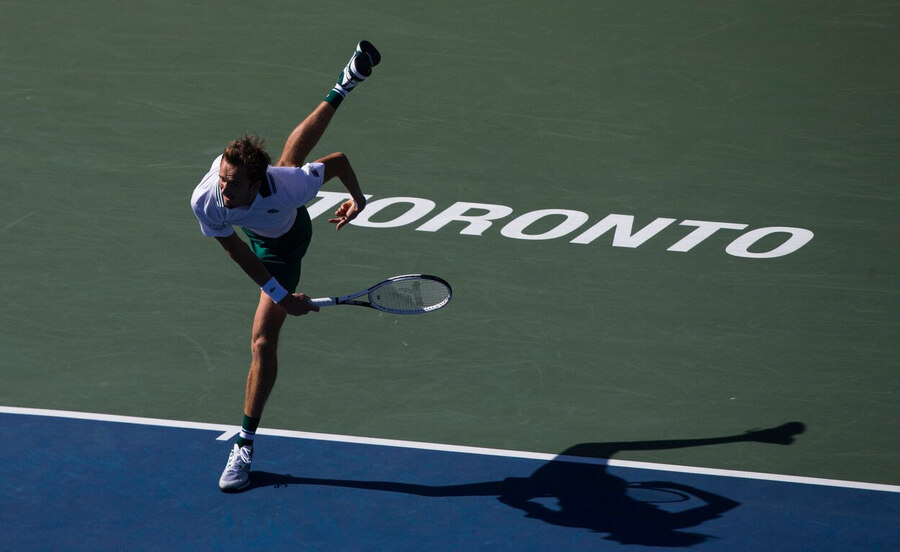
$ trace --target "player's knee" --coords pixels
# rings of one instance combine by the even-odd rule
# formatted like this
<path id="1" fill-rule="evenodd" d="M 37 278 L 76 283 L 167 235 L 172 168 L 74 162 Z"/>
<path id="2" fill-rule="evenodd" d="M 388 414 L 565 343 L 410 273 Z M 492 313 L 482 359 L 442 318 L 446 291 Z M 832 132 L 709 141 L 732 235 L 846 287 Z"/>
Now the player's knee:
<path id="1" fill-rule="evenodd" d="M 251 343 L 251 349 L 254 356 L 263 358 L 275 356 L 277 347 L 277 341 L 264 334 L 258 334 L 253 336 Z"/>

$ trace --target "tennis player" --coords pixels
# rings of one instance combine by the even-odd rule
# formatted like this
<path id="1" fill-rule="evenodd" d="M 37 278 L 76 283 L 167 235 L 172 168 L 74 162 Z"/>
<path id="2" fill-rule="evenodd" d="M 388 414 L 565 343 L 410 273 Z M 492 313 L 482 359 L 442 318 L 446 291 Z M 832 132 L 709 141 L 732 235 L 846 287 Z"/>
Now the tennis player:
<path id="1" fill-rule="evenodd" d="M 264 148 L 264 140 L 252 135 L 233 141 L 214 161 L 192 194 L 191 204 L 203 235 L 216 238 L 227 253 L 261 290 L 252 330 L 251 342 L 252 360 L 247 381 L 242 428 L 219 481 L 222 491 L 237 491 L 248 486 L 254 438 L 267 399 L 276 381 L 278 335 L 287 315 L 302 315 L 318 310 L 304 293 L 297 293 L 302 259 L 311 240 L 311 221 L 304 205 L 313 198 L 324 183 L 334 178 L 340 180 L 352 198 L 342 203 L 329 221 L 339 230 L 356 216 L 367 204 L 353 169 L 344 153 L 333 153 L 307 164 L 304 160 L 321 137 L 341 102 L 353 88 L 372 74 L 372 69 L 380 60 L 380 54 L 368 41 L 361 41 L 326 98 L 290 133 L 280 158 L 274 166 Z M 249 242 L 242 240 L 233 229 L 239 226 Z"/>

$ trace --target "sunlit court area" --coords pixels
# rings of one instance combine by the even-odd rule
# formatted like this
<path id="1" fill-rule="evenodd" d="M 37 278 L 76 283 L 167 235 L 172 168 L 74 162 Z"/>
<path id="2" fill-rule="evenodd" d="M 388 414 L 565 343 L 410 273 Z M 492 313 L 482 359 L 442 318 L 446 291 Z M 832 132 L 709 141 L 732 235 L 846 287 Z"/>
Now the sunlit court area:
<path id="1" fill-rule="evenodd" d="M 8 550 L 594 551 L 598 550 L 891 551 L 900 549 L 900 377 L 900 192 L 900 6 L 891 2 L 494 2 L 183 3 L 0 1 L 0 190 L 0 419 L 6 460 L 0 478 L 0 528 Z M 281 265 L 259 251 L 284 236 L 249 234 L 200 212 L 197 189 L 210 182 L 208 213 L 277 215 L 298 173 L 271 169 L 289 157 L 296 128 L 325 101 L 333 117 L 306 157 L 305 178 L 324 182 L 304 199 L 312 236 L 301 262 L 283 269 L 300 277 L 296 291 L 312 298 L 342 298 L 396 275 L 431 274 L 453 286 L 451 300 L 413 315 L 322 301 L 319 312 L 286 317 L 275 340 L 258 339 L 284 300 L 257 279 L 229 238 L 247 242 L 278 284 Z M 272 164 L 245 196 L 229 187 L 243 182 L 219 163 L 227 145 L 249 134 L 263 138 Z M 247 415 L 262 354 L 276 352 L 262 416 Z M 226 488 L 219 477 L 248 438 L 253 458 L 241 488 Z M 382 301 L 388 287 L 358 298 Z"/>

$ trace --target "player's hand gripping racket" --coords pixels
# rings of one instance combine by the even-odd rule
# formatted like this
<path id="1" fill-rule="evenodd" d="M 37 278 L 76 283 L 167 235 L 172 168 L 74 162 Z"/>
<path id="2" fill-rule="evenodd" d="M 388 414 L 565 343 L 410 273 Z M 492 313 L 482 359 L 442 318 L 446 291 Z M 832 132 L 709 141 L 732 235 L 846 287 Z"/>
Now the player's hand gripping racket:
<path id="1" fill-rule="evenodd" d="M 452 296 L 451 286 L 444 280 L 435 276 L 419 274 L 411 274 L 391 277 L 365 290 L 346 296 L 310 299 L 311 303 L 320 307 L 339 305 L 353 305 L 370 307 L 382 311 L 394 314 L 421 314 L 441 308 L 449 302 Z M 368 301 L 361 298 L 367 296 Z"/>

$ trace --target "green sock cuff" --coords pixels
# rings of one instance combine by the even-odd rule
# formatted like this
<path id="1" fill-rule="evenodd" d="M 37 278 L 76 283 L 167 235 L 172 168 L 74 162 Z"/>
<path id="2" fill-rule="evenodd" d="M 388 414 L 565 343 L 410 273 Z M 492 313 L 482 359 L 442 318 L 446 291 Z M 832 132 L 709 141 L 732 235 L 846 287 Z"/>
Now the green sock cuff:
<path id="1" fill-rule="evenodd" d="M 335 90 L 333 88 L 326 96 L 323 100 L 333 106 L 336 110 L 337 109 L 345 97 Z"/>
<path id="2" fill-rule="evenodd" d="M 248 432 L 255 433 L 258 428 L 260 422 L 260 418 L 254 418 L 250 417 L 245 414 L 243 420 L 242 425 L 242 429 Z"/>
<path id="3" fill-rule="evenodd" d="M 241 434 L 239 434 L 237 442 L 238 446 L 243 447 L 248 445 L 252 446 L 253 442 L 253 438 L 260 422 L 260 418 L 254 418 L 244 415 L 241 431 Z M 249 438 L 243 437 L 246 433 Z"/>

